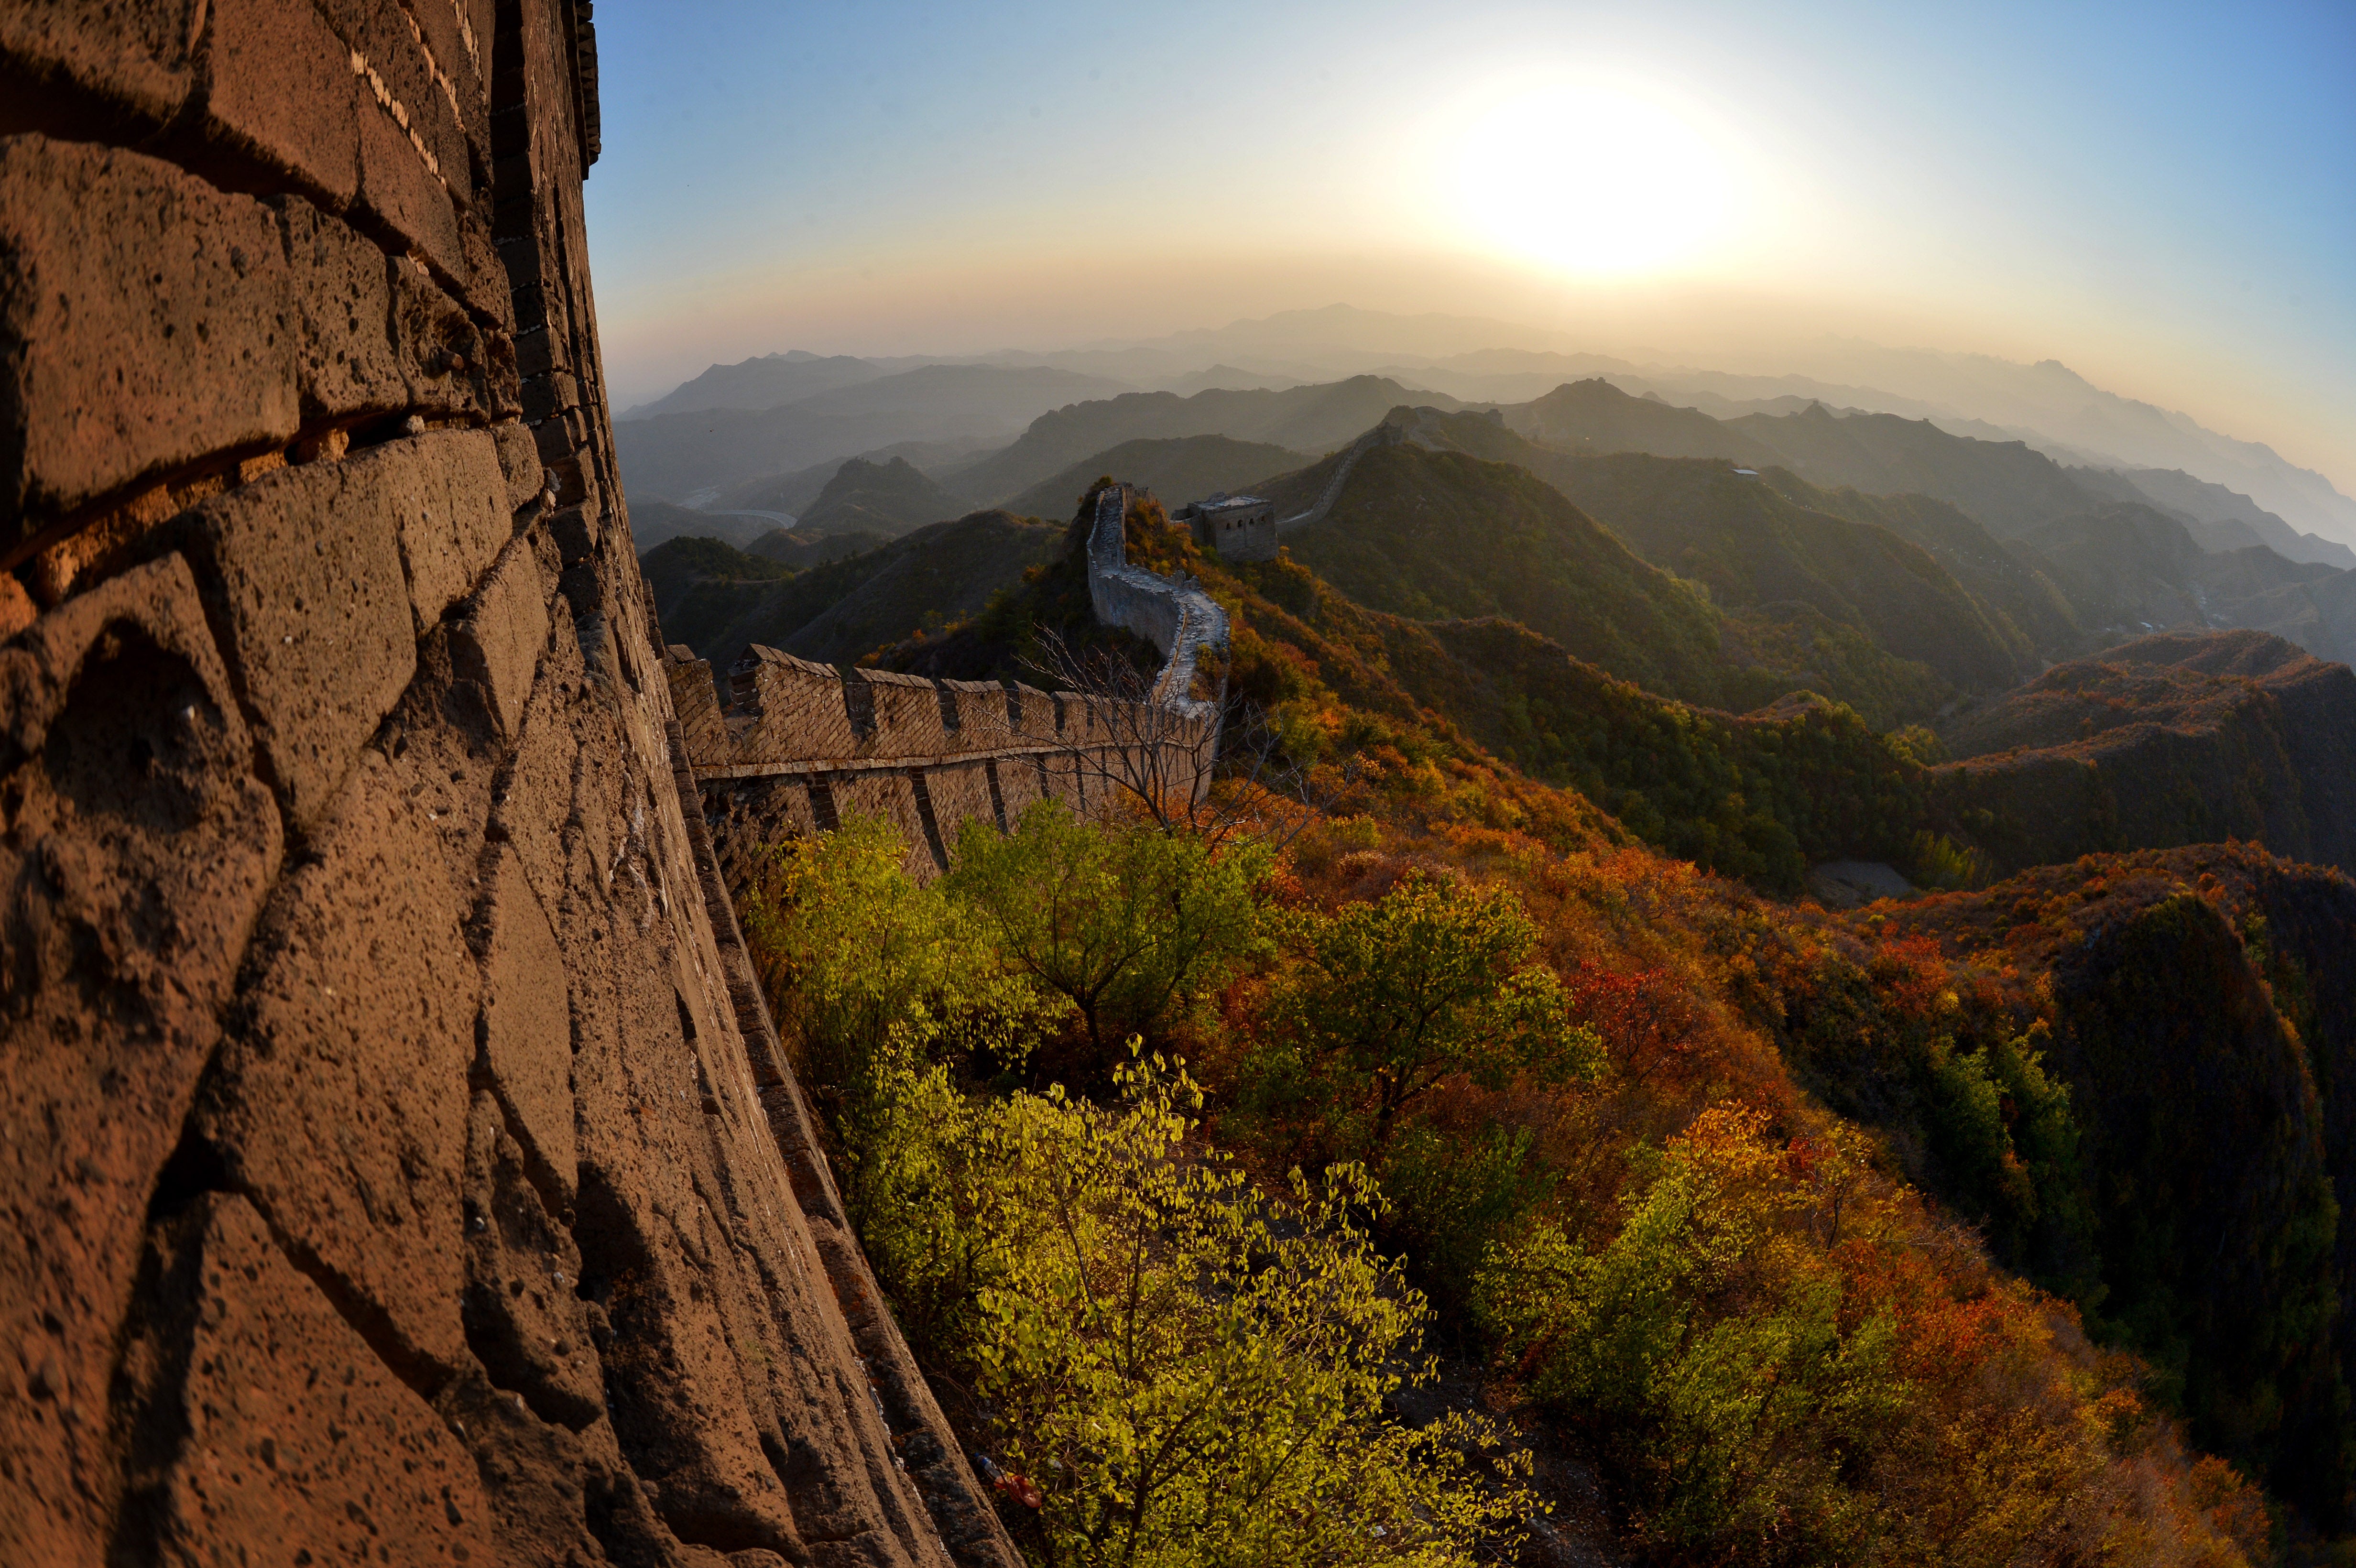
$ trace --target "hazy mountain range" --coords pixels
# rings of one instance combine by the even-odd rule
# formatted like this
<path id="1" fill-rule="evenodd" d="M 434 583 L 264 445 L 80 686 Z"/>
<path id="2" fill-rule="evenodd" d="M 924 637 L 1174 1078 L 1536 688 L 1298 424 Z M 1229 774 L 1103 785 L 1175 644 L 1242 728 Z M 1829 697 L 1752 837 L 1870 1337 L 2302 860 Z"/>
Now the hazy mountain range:
<path id="1" fill-rule="evenodd" d="M 1818 401 L 1829 409 L 1928 420 L 1951 434 L 2021 443 L 2069 466 L 2181 475 L 2194 485 L 2221 487 L 2300 533 L 2356 545 L 2356 500 L 2264 445 L 2213 432 L 2187 416 L 2102 389 L 2054 360 L 2029 366 L 1982 356 L 1906 349 L 1827 337 L 1792 350 L 1793 369 L 1770 375 L 1585 352 L 1569 336 L 1501 321 L 1453 315 L 1397 315 L 1337 304 L 1139 340 L 1053 351 L 857 358 L 795 351 L 712 368 L 677 389 L 622 414 L 616 433 L 631 493 L 674 501 L 757 477 L 916 441 L 946 448 L 933 461 L 900 452 L 946 484 L 943 464 L 1002 445 L 1049 409 L 1132 391 L 1280 390 L 1371 375 L 1462 403 L 1526 403 L 1569 381 L 1599 378 L 1638 398 L 1649 394 L 1719 419 L 1788 414 Z M 1159 429 L 1130 433 L 1162 437 L 1202 432 Z M 1248 431 L 1220 430 L 1246 439 L 1286 439 Z"/>

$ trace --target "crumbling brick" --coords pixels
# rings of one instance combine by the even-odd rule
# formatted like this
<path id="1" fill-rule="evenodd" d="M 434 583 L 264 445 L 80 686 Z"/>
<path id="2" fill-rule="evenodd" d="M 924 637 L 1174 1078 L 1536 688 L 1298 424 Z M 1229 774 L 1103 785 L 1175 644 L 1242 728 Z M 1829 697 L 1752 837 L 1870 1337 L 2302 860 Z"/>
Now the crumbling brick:
<path id="1" fill-rule="evenodd" d="M 533 503 L 542 489 L 543 471 L 528 427 L 511 421 L 493 426 L 491 432 L 497 444 L 498 461 L 506 479 L 508 504 L 512 512 Z"/>

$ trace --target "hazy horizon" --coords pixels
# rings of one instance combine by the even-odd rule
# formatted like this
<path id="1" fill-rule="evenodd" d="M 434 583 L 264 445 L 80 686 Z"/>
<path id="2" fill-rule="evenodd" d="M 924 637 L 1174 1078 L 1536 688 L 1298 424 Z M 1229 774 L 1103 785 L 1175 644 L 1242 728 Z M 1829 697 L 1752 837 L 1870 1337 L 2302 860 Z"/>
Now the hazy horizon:
<path id="1" fill-rule="evenodd" d="M 876 356 L 1065 350 L 1344 303 L 1375 312 L 1479 316 L 1524 325 L 1547 347 L 1763 375 L 1799 371 L 1822 338 L 2066 365 L 2096 385 L 2268 446 L 2356 495 L 2356 15 L 2315 5 L 2248 7 L 2222 21 L 2180 6 L 2145 9 L 2131 26 L 2007 5 L 1967 18 L 1816 4 L 1766 16 L 1719 5 L 1403 7 L 1177 5 L 1108 16 L 1056 5 L 986 16 L 938 16 L 902 4 L 813 7 L 794 17 L 735 3 L 681 12 L 612 3 L 599 12 L 605 153 L 586 189 L 602 333 L 617 410 L 659 395 L 708 366 L 793 348 Z"/>

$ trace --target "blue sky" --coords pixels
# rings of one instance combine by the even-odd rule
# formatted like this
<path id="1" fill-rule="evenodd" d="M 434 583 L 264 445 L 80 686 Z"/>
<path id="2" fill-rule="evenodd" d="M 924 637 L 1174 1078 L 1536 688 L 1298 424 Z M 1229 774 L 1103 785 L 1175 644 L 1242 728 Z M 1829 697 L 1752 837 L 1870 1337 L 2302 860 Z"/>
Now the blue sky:
<path id="1" fill-rule="evenodd" d="M 611 379 L 623 403 L 720 360 L 788 347 L 890 354 L 1070 346 L 1335 302 L 1526 320 L 1602 349 L 1770 366 L 1778 336 L 1819 333 L 2067 362 L 2098 382 L 2276 445 L 2356 493 L 2356 5 L 2071 5 L 1365 3 L 971 5 L 605 3 L 598 9 L 605 153 L 587 187 L 592 248 Z M 1529 215 L 1569 210 L 1590 231 L 1670 237 L 1634 261 L 1530 229 Z"/>

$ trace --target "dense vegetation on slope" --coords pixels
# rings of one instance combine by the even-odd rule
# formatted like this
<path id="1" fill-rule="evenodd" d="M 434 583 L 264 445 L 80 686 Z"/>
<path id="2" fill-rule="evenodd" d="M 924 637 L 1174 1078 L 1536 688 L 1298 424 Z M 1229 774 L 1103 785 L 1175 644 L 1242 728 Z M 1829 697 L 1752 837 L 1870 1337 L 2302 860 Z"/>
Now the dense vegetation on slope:
<path id="1" fill-rule="evenodd" d="M 800 529 L 771 528 L 743 548 L 746 555 L 799 570 L 827 563 L 879 548 L 890 542 L 884 535 L 862 531 L 818 533 Z"/>
<path id="2" fill-rule="evenodd" d="M 1753 813 L 1798 842 L 1818 805 L 1835 843 L 1858 821 L 1886 843 L 1912 820 L 1965 827 L 1927 796 L 1972 762 L 1919 772 L 1927 739 L 1880 740 L 1832 708 L 1735 717 L 1686 709 L 1611 678 L 1510 622 L 1419 622 L 1365 610 L 1294 560 L 1225 568 L 1141 506 L 1130 518 L 1132 560 L 1198 574 L 1236 616 L 1235 682 L 1330 766 L 1349 755 L 1377 763 L 1347 798 L 1381 826 L 1319 830 L 1295 855 L 1296 874 L 1330 899 L 1376 899 L 1401 866 L 1443 860 L 1520 888 L 1580 1012 L 1601 1029 L 1619 1087 L 1574 1118 L 1462 1084 L 1430 1104 L 1408 1157 L 1377 1170 L 1398 1210 L 1385 1234 L 1440 1271 L 1424 1288 L 1463 1293 L 1477 1257 L 1494 1255 L 1481 1342 L 1515 1357 L 1516 1386 L 1603 1462 L 1643 1531 L 1703 1530 L 1701 1537 L 1647 1536 L 1646 1552 L 1735 1552 L 1724 1492 L 1687 1489 L 1659 1456 L 1698 1439 L 1656 1371 L 1631 1379 L 1622 1351 L 1568 1360 L 1533 1351 L 1626 1329 L 1805 1339 L 1799 1297 L 1755 1288 L 1694 1318 L 1683 1226 L 1763 1168 L 1752 1123 L 1701 1118 L 1731 1093 L 1772 1120 L 1776 1169 L 1821 1170 L 1844 1147 L 1840 1124 L 1808 1128 L 1801 1086 L 1883 1140 L 1845 1158 L 1915 1182 L 1982 1232 L 1997 1259 L 2072 1304 L 2095 1339 L 2143 1360 L 1990 1326 L 2068 1321 L 1987 1275 L 1969 1343 L 2051 1368 L 2099 1407 L 2106 1442 L 2145 1443 L 2142 1475 L 2183 1476 L 2180 1506 L 2260 1555 L 2265 1533 L 2222 1468 L 2178 1469 L 2164 1409 L 2329 1528 L 2340 1528 L 2351 1469 L 2340 1365 L 2352 1335 L 2338 1304 L 2356 1261 L 2339 1216 L 2356 1186 L 2356 1097 L 2334 1098 L 2356 1061 L 2356 886 L 2244 847 L 2069 861 L 1987 891 L 1833 917 L 1762 903 L 1612 842 L 1633 827 L 1773 887 L 1740 821 Z M 2349 677 L 2255 637 L 2150 638 L 2121 667 L 2153 694 L 2083 687 L 2081 670 L 1965 720 L 2034 741 L 2080 727 L 2211 746 L 2233 771 L 2213 709 L 2277 709 L 2319 734 L 2356 711 Z M 1570 1124 L 1646 1142 L 1642 1178 L 1574 1228 L 1537 1221 L 1517 1198 Z M 974 621 L 889 656 L 947 674 L 987 674 L 1033 612 L 1087 616 L 1050 566 Z M 1772 1461 L 1735 1488 L 1806 1474 L 1800 1436 L 1864 1386 L 1784 1364 L 1793 1409 L 1751 1407 Z M 1262 1048 L 1235 1038 L 1204 1055 L 1205 1082 L 1237 1098 L 1214 1125 L 1240 1147 L 1263 1147 L 1272 1112 L 1244 1068 Z M 1622 814 L 1618 824 L 1559 805 L 1490 755 L 1568 781 Z M 1665 1279 L 1672 1317 L 1627 1319 L 1612 1279 Z M 2130 764 L 2119 777 L 2180 799 L 2166 772 Z M 1839 1439 L 1873 1448 L 1895 1414 Z M 1852 1273 L 1836 1295 L 1862 1303 L 1876 1287 Z M 1671 1083 L 1689 1098 L 1667 1114 L 1649 1096 Z M 1620 1167 L 1589 1143 L 1575 1168 Z M 1296 1127 L 1290 1158 L 1329 1136 Z M 1601 1225 L 1619 1202 L 1633 1231 Z"/>
<path id="3" fill-rule="evenodd" d="M 1885 495 L 1919 494 L 1951 502 L 2001 537 L 2010 537 L 2086 507 L 2087 496 L 2051 459 L 2019 442 L 1995 443 L 1954 436 L 1924 420 L 1912 421 L 1890 414 L 1853 413 L 1837 417 L 1818 403 L 1790 415 L 1751 414 L 1725 421 L 1729 429 L 1755 439 L 1776 453 L 1779 464 L 1813 484 Z"/>
<path id="4" fill-rule="evenodd" d="M 849 1200 L 898 1309 L 994 1477 L 1014 1531 L 1041 1563 L 1295 1562 L 1306 1543 L 1321 1562 L 1466 1562 L 1482 1534 L 1538 1528 L 1517 1477 L 1547 1495 L 1578 1461 L 1601 1469 L 1612 1510 L 1546 1524 L 1552 1540 L 1601 1531 L 1644 1563 L 2254 1562 L 2268 1550 L 2266 1511 L 2232 1469 L 2188 1455 L 2142 1362 L 2089 1346 L 2069 1305 L 2008 1278 L 1896 1179 L 1905 1160 L 1806 1103 L 1772 1043 L 1816 986 L 1854 974 L 1855 995 L 1906 1041 L 1945 1018 L 1948 974 L 1925 949 L 1784 915 L 1642 852 L 1547 848 L 1463 819 L 1458 801 L 1408 824 L 1365 816 L 1314 828 L 1277 860 L 1250 835 L 1214 847 L 1143 824 L 1089 828 L 1043 807 L 1009 839 L 977 823 L 937 890 L 914 890 L 894 846 L 861 856 L 860 827 L 786 850 L 744 900 L 746 925 L 829 1122 Z M 2069 1141 L 2069 1102 L 2038 1063 L 2039 1018 L 2013 1018 L 2010 1056 L 1947 1048 L 1942 1152 L 1962 1171 L 2005 1170 L 2015 1115 L 2030 1155 Z M 1423 1291 L 1453 1307 L 1472 1390 L 1420 1395 L 1422 1451 L 1380 1409 L 1417 1363 L 1380 1358 L 1423 1317 Z M 1514 1412 L 1510 1438 L 1537 1450 L 1535 1473 L 1508 1459 L 1505 1491 L 1474 1484 L 1496 1439 L 1473 1412 Z M 1266 1509 L 1243 1507 L 1272 1445 L 1301 1456 Z M 1205 1091 L 1196 1126 L 1163 1094 L 1176 1051 Z M 1130 998 L 1084 1029 L 1072 1000 L 1084 992 Z M 1163 1444 L 1178 1390 L 1203 1443 Z M 1141 940 L 1174 901 L 1191 912 L 1173 944 Z M 1406 1278 L 1371 1290 L 1370 1236 Z M 1393 1521 L 1328 1537 L 1323 1520 Z M 1246 1275 L 1228 1264 L 1240 1244 L 1266 1260 Z M 1126 1030 L 1148 1055 L 1106 1049 Z M 1089 1304 L 1151 1304 L 1143 1318 Z"/>
<path id="5" fill-rule="evenodd" d="M 1330 517 L 1286 539 L 1291 557 L 1367 609 L 1426 620 L 1506 614 L 1595 664 L 1660 693 L 1702 701 L 1721 701 L 1727 681 L 1717 618 L 1705 597 L 1675 577 L 1648 566 L 1549 486 L 1521 470 L 1458 454 L 1403 445 L 1375 449 L 1359 460 Z M 1334 458 L 1272 485 L 1281 511 L 1323 489 Z"/>
<path id="6" fill-rule="evenodd" d="M 1779 467 L 1762 472 L 1761 481 L 1805 508 L 1881 527 L 1928 552 L 2000 628 L 2008 624 L 2020 635 L 2031 657 L 2061 659 L 2087 651 L 2087 633 L 2079 624 L 2069 599 L 2029 557 L 2001 541 L 1953 504 L 1920 495 L 1873 496 L 1851 487 L 1827 489 L 1808 484 Z"/>
<path id="7" fill-rule="evenodd" d="M 1719 463 L 1624 454 L 1588 459 L 1555 481 L 1571 499 L 1645 560 L 1708 585 L 1720 605 L 1797 601 L 1867 633 L 1891 654 L 1926 666 L 1962 690 L 1995 691 L 2008 688 L 2037 669 L 2036 650 L 2010 619 L 1977 602 L 1937 560 L 1877 522 L 1858 521 L 1795 503 L 1789 496 Z"/>
<path id="8" fill-rule="evenodd" d="M 1842 957 L 1833 933 L 1758 955 L 1762 972 L 1783 976 L 1765 1000 L 1786 1061 L 1834 1106 L 1894 1133 L 1934 1190 L 1980 1222 L 2005 1260 L 2079 1302 L 2097 1333 L 2150 1358 L 2158 1392 L 2191 1415 L 2195 1436 L 2268 1478 L 2329 1530 L 2345 1529 L 2351 1476 L 2346 1301 L 2356 1278 L 2356 1137 L 2348 1056 L 2356 1022 L 2356 887 L 2344 875 L 2282 862 L 2250 846 L 2211 846 L 2047 866 L 1985 891 L 1879 907 L 1865 923 L 1874 944 Z"/>
<path id="9" fill-rule="evenodd" d="M 2259 633 L 2158 634 L 2062 667 L 1944 727 L 1947 747 L 1959 760 L 1933 770 L 1927 780 L 1935 804 L 2008 869 L 2066 860 L 2089 851 L 2258 838 L 2280 854 L 2356 869 L 2356 675 Z"/>
<path id="10" fill-rule="evenodd" d="M 1794 698 L 1740 717 L 1660 699 L 1607 675 L 1511 620 L 1493 619 L 1421 624 L 1392 622 L 1383 627 L 1391 674 L 1418 701 L 1458 724 L 1486 749 L 1535 778 L 1575 787 L 1649 845 L 1771 890 L 1795 893 L 1810 863 L 1848 858 L 1908 862 L 1922 822 L 1916 770 L 1901 746 L 1875 734 L 1853 710 L 1821 699 Z"/>
<path id="11" fill-rule="evenodd" d="M 1609 675 L 1509 620 L 1423 622 L 1366 609 L 1290 559 L 1234 568 L 1202 551 L 1150 501 L 1133 507 L 1129 520 L 1130 558 L 1158 571 L 1194 574 L 1230 613 L 1234 641 L 1229 688 L 1269 714 L 1286 759 L 1310 764 L 1346 757 L 1372 763 L 1373 786 L 1404 810 L 1457 791 L 1496 795 L 1517 771 L 1555 783 L 1574 783 L 1643 840 L 1772 891 L 1796 891 L 1810 860 L 1858 855 L 1910 860 L 1921 825 L 1916 764 L 1903 745 L 1877 737 L 1853 711 L 1823 700 L 1792 702 L 1740 718 L 1657 697 Z M 884 651 L 884 663 L 912 673 L 956 678 L 1039 678 L 1037 633 L 1046 627 L 1076 648 L 1118 645 L 1150 668 L 1152 656 L 1094 625 L 1076 547 L 968 622 Z M 1521 821 L 1532 800 L 1504 798 L 1482 807 L 1500 821 Z M 1090 513 L 1085 505 L 1072 527 L 1076 544 Z M 1537 800 L 1580 800 L 1545 790 Z"/>

